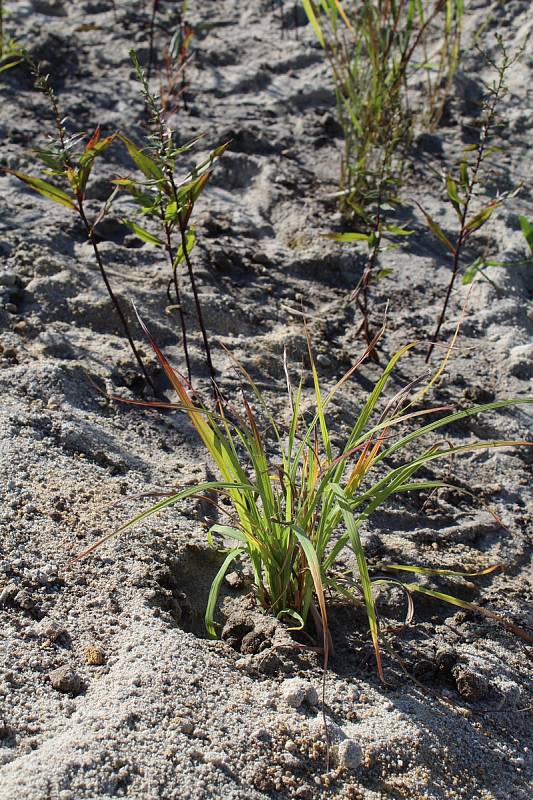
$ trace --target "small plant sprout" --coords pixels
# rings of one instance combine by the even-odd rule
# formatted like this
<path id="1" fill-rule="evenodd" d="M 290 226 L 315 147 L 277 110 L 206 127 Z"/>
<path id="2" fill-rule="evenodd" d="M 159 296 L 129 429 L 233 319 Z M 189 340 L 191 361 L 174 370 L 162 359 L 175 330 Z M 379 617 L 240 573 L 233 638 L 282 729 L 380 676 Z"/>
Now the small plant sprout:
<path id="1" fill-rule="evenodd" d="M 187 83 L 186 76 L 186 68 L 191 56 L 191 43 L 193 39 L 194 29 L 183 17 L 183 8 L 180 13 L 178 26 L 171 38 L 169 46 L 163 52 L 163 65 L 160 75 L 160 86 L 159 95 L 162 112 L 167 117 L 178 110 L 180 100 L 182 100 L 184 110 L 187 110 L 187 102 L 185 96 L 185 91 Z"/>
<path id="2" fill-rule="evenodd" d="M 3 0 L 0 0 L 0 73 L 19 65 L 24 59 L 24 54 L 23 49 L 14 38 L 10 38 L 6 35 L 5 26 L 6 11 Z"/>
<path id="3" fill-rule="evenodd" d="M 438 122 L 459 58 L 464 0 L 344 0 L 301 0 L 318 42 L 323 49 L 332 74 L 335 91 L 338 117 L 344 133 L 344 149 L 341 165 L 339 197 L 342 209 L 347 216 L 358 216 L 374 195 L 379 182 L 394 195 L 394 188 L 401 180 L 404 164 L 416 129 L 432 129 Z M 438 41 L 434 51 L 429 52 L 430 42 Z"/>
<path id="4" fill-rule="evenodd" d="M 357 334 L 363 333 L 367 346 L 370 346 L 374 336 L 371 323 L 370 294 L 372 286 L 389 276 L 393 271 L 390 267 L 380 266 L 380 257 L 382 253 L 388 252 L 399 247 L 401 243 L 393 241 L 397 237 L 406 237 L 411 235 L 415 232 L 386 222 L 386 212 L 387 206 L 383 203 L 380 191 L 374 209 L 360 209 L 360 217 L 365 226 L 371 232 L 365 233 L 356 231 L 325 234 L 326 238 L 339 242 L 350 244 L 366 243 L 368 253 L 366 263 L 361 278 L 349 298 L 349 302 L 355 302 L 361 314 L 361 322 Z M 374 360 L 378 360 L 376 346 L 370 350 Z"/>
<path id="5" fill-rule="evenodd" d="M 117 297 L 112 289 L 99 247 L 95 228 L 104 218 L 110 210 L 116 190 L 110 196 L 102 206 L 98 214 L 91 222 L 88 218 L 85 205 L 87 188 L 96 159 L 116 140 L 117 132 L 102 138 L 99 125 L 89 138 L 83 133 L 68 135 L 65 125 L 66 119 L 62 117 L 57 98 L 51 86 L 47 75 L 43 74 L 37 65 L 26 52 L 25 57 L 35 78 L 36 86 L 48 97 L 55 121 L 56 137 L 51 137 L 49 147 L 36 150 L 36 155 L 45 167 L 45 174 L 56 180 L 54 184 L 23 173 L 17 170 L 5 170 L 15 176 L 30 188 L 50 200 L 68 209 L 79 217 L 93 250 L 96 262 L 108 294 L 125 334 L 132 352 L 148 384 L 154 390 L 153 384 L 135 344 L 128 324 Z M 58 182 L 64 185 L 65 189 L 57 187 Z"/>
<path id="6" fill-rule="evenodd" d="M 465 148 L 463 155 L 454 174 L 450 173 L 445 176 L 445 183 L 447 198 L 458 219 L 458 229 L 452 240 L 445 234 L 441 227 L 417 201 L 415 201 L 422 212 L 430 230 L 449 252 L 452 259 L 452 269 L 450 279 L 426 359 L 429 360 L 445 320 L 451 296 L 457 277 L 461 270 L 464 250 L 472 235 L 486 224 L 491 218 L 496 210 L 508 199 L 516 194 L 519 189 L 499 194 L 488 202 L 477 203 L 483 168 L 487 158 L 499 149 L 491 142 L 502 123 L 498 116 L 498 107 L 502 99 L 507 94 L 506 76 L 509 70 L 521 55 L 521 51 L 511 57 L 501 36 L 497 35 L 497 43 L 501 60 L 495 61 L 485 53 L 481 53 L 495 72 L 497 78 L 489 85 L 485 84 L 486 92 L 482 110 L 482 120 L 478 142 Z M 484 263 L 480 258 L 464 273 L 468 284 Z M 527 220 L 522 226 L 527 238 Z M 486 266 L 492 266 L 487 261 Z"/>
<path id="7" fill-rule="evenodd" d="M 304 412 L 304 380 L 294 387 L 288 377 L 289 422 L 283 429 L 250 375 L 238 364 L 256 407 L 243 395 L 241 411 L 225 409 L 221 402 L 215 414 L 191 400 L 184 384 L 143 325 L 158 359 L 179 399 L 173 407 L 186 413 L 217 468 L 220 477 L 170 494 L 78 555 L 82 558 L 117 534 L 180 501 L 209 491 L 230 502 L 216 504 L 227 519 L 210 527 L 209 541 L 225 549 L 226 556 L 212 584 L 204 617 L 209 636 L 216 637 L 215 613 L 221 581 L 233 562 L 244 561 L 251 567 L 257 601 L 260 606 L 295 629 L 302 629 L 311 618 L 323 645 L 325 664 L 331 650 L 326 602 L 326 592 L 364 604 L 379 673 L 383 680 L 381 649 L 382 634 L 373 594 L 374 584 L 401 585 L 412 603 L 412 595 L 419 592 L 496 619 L 520 635 L 529 636 L 493 612 L 413 581 L 396 578 L 396 573 L 420 574 L 425 576 L 487 574 L 493 567 L 474 573 L 463 570 L 432 569 L 414 565 L 372 564 L 367 559 L 360 534 L 365 522 L 394 495 L 449 486 L 447 482 L 427 477 L 427 468 L 440 461 L 479 450 L 528 444 L 515 441 L 476 441 L 455 445 L 441 440 L 425 441 L 434 432 L 453 429 L 453 424 L 477 414 L 533 401 L 533 397 L 501 400 L 456 411 L 448 406 L 413 409 L 413 389 L 421 383 L 415 380 L 384 402 L 384 393 L 399 361 L 413 349 L 413 343 L 395 353 L 360 406 L 343 447 L 334 449 L 327 410 L 336 394 L 368 355 L 368 349 L 327 395 L 322 392 L 310 347 L 309 354 L 314 403 L 310 419 Z M 338 563 L 345 554 L 353 560 L 353 569 Z M 413 446 L 421 443 L 419 453 L 414 455 Z M 422 469 L 426 476 L 416 477 Z M 422 422 L 430 414 L 431 422 Z"/>
<path id="8" fill-rule="evenodd" d="M 165 70 L 168 76 L 168 65 L 172 62 L 173 72 L 177 73 L 174 89 L 177 85 L 178 76 L 181 77 L 183 90 L 185 80 L 184 69 L 188 51 L 193 32 L 192 27 L 184 20 L 188 5 L 188 0 L 179 0 L 171 4 L 170 13 L 177 23 L 177 27 L 173 36 L 171 44 L 165 56 Z M 153 68 L 156 63 L 156 31 L 159 27 L 167 34 L 168 27 L 157 20 L 164 3 L 163 0 L 152 0 L 149 15 L 149 50 L 147 70 L 147 80 L 150 81 Z"/>
<path id="9" fill-rule="evenodd" d="M 205 160 L 181 177 L 177 177 L 177 159 L 191 150 L 196 140 L 179 147 L 174 143 L 174 134 L 165 123 L 160 105 L 150 89 L 135 52 L 130 52 L 151 119 L 151 131 L 146 146 L 141 149 L 131 139 L 120 133 L 119 137 L 126 147 L 130 156 L 144 177 L 142 183 L 129 178 L 116 179 L 115 183 L 130 192 L 133 199 L 143 216 L 156 222 L 161 231 L 160 236 L 156 236 L 132 219 L 123 220 L 140 239 L 166 250 L 170 269 L 167 292 L 171 310 L 177 309 L 180 321 L 184 354 L 189 382 L 191 381 L 191 371 L 186 320 L 182 304 L 179 271 L 182 264 L 186 266 L 204 346 L 206 361 L 213 386 L 216 387 L 215 376 L 210 347 L 201 307 L 191 256 L 195 241 L 195 231 L 190 222 L 195 203 L 209 180 L 213 163 L 225 152 L 229 143 L 224 144 L 212 151 Z"/>

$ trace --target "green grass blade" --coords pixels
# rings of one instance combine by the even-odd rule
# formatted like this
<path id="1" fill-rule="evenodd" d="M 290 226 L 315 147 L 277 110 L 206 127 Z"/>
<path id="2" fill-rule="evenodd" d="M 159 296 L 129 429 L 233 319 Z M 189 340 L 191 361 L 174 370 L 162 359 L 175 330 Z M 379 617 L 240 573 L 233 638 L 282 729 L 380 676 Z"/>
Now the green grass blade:
<path id="1" fill-rule="evenodd" d="M 210 638 L 217 638 L 217 634 L 214 625 L 214 616 L 221 584 L 230 565 L 237 557 L 245 552 L 245 549 L 241 547 L 235 547 L 227 555 L 224 561 L 216 575 L 211 585 L 205 615 L 205 623 L 206 629 Z"/>
<path id="2" fill-rule="evenodd" d="M 317 39 L 324 49 L 326 45 L 323 33 L 314 10 L 314 6 L 312 0 L 302 0 L 302 4 Z"/>
<path id="3" fill-rule="evenodd" d="M 533 636 L 506 618 L 490 610 L 476 604 L 439 591 L 426 588 L 416 583 L 403 584 L 410 591 L 420 593 L 473 612 L 486 617 L 500 624 L 515 635 L 521 638 L 528 643 L 533 643 Z"/>
<path id="4" fill-rule="evenodd" d="M 379 641 L 379 626 L 377 618 L 368 567 L 359 533 L 359 528 L 356 522 L 346 494 L 339 485 L 335 485 L 331 487 L 333 493 L 337 496 L 337 500 L 357 563 L 366 610 L 371 635 L 374 647 L 378 672 L 381 679 L 385 683 L 383 671 Z"/>

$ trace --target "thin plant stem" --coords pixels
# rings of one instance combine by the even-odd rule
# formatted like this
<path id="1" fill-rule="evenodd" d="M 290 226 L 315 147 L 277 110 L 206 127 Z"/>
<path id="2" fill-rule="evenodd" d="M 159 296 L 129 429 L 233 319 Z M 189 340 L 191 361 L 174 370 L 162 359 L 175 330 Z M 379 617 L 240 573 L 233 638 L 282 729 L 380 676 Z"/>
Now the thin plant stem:
<path id="1" fill-rule="evenodd" d="M 159 0 L 153 0 L 152 4 L 152 8 L 150 21 L 149 42 L 149 55 L 147 71 L 147 80 L 150 81 L 151 74 L 154 58 L 154 47 L 155 25 L 155 21 L 158 8 L 159 4 Z"/>
<path id="2" fill-rule="evenodd" d="M 116 296 L 113 291 L 104 266 L 94 233 L 94 228 L 88 220 L 85 212 L 82 193 L 76 190 L 77 211 L 84 226 L 93 250 L 98 267 L 110 299 L 117 313 L 132 352 L 149 386 L 156 393 L 155 387 L 135 345 L 126 319 Z M 42 73 L 37 63 L 27 56 L 30 68 L 36 79 L 36 84 L 48 97 L 52 110 L 56 129 L 58 134 L 62 160 L 66 170 L 74 170 L 74 166 L 66 145 L 66 131 L 61 115 L 57 98 L 46 77 Z"/>
<path id="3" fill-rule="evenodd" d="M 93 228 L 87 219 L 81 198 L 78 196 L 78 212 L 86 230 L 88 239 L 91 244 L 99 270 L 107 290 L 109 296 L 120 320 L 127 339 L 134 356 L 148 384 L 155 393 L 156 390 L 139 353 L 135 345 L 126 319 L 120 306 L 118 299 L 113 291 L 104 266 L 94 233 Z"/>
<path id="4" fill-rule="evenodd" d="M 3 57 L 4 41 L 4 13 L 3 0 L 0 0 L 0 61 Z"/>
<path id="5" fill-rule="evenodd" d="M 178 221 L 180 232 L 182 249 L 187 267 L 196 308 L 197 316 L 202 336 L 208 369 L 212 383 L 215 400 L 220 400 L 220 393 L 217 385 L 215 372 L 212 361 L 210 348 L 202 310 L 196 283 L 194 272 L 189 253 L 186 238 L 186 225 L 182 214 L 178 214 Z"/>
<path id="6" fill-rule="evenodd" d="M 480 169 L 483 162 L 490 134 L 495 121 L 496 109 L 504 87 L 506 64 L 499 70 L 499 81 L 492 93 L 492 100 L 488 108 L 487 116 L 482 128 L 476 158 L 467 187 L 463 209 L 461 214 L 459 234 L 455 243 L 453 254 L 452 272 L 438 321 L 424 362 L 428 363 L 439 337 L 440 331 L 445 319 L 450 299 L 460 266 L 461 257 L 464 244 L 469 235 L 467 224 L 467 217 Z"/>
<path id="7" fill-rule="evenodd" d="M 165 233 L 166 243 L 166 247 L 172 272 L 172 276 L 168 285 L 173 284 L 175 293 L 176 303 L 178 307 L 182 337 L 183 348 L 185 359 L 189 384 L 191 384 L 192 378 L 190 359 L 188 350 L 187 333 L 184 313 L 182 304 L 177 271 L 177 266 L 175 263 L 175 253 L 172 244 L 170 227 L 164 221 L 164 212 L 161 208 L 161 218 Z"/>

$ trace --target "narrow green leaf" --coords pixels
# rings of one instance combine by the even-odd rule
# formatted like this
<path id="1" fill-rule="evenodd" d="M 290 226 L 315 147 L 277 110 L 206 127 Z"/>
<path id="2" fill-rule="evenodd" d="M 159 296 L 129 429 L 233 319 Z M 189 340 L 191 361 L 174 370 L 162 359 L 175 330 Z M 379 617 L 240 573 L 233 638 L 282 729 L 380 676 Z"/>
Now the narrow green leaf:
<path id="1" fill-rule="evenodd" d="M 461 201 L 459 197 L 457 186 L 451 175 L 447 175 L 446 184 L 448 197 L 454 208 L 460 220 L 462 217 Z"/>
<path id="2" fill-rule="evenodd" d="M 385 231 L 394 235 L 399 236 L 410 236 L 416 232 L 413 230 L 403 228 L 393 225 L 385 225 Z"/>
<path id="3" fill-rule="evenodd" d="M 327 613 L 320 564 L 315 550 L 310 540 L 303 532 L 295 526 L 291 526 L 298 541 L 302 548 L 312 577 L 313 583 L 319 604 L 323 630 L 324 657 L 325 663 L 327 663 L 328 649 L 328 628 Z"/>
<path id="4" fill-rule="evenodd" d="M 533 225 L 523 216 L 519 216 L 519 220 L 522 232 L 529 246 L 530 250 L 533 256 Z"/>
<path id="5" fill-rule="evenodd" d="M 459 166 L 459 177 L 461 189 L 465 192 L 468 188 L 469 182 L 468 168 L 468 164 L 466 160 L 462 160 Z"/>
<path id="6" fill-rule="evenodd" d="M 66 193 L 54 186 L 40 179 L 25 174 L 16 170 L 7 169 L 6 172 L 14 175 L 31 188 L 46 198 L 75 211 L 77 210 L 76 206 L 72 198 Z"/>
<path id="7" fill-rule="evenodd" d="M 447 248 L 451 253 L 455 252 L 454 246 L 446 236 L 439 225 L 435 221 L 424 209 L 419 203 L 415 201 L 418 206 L 424 215 L 429 227 L 432 232 Z"/>
<path id="8" fill-rule="evenodd" d="M 229 538 L 246 543 L 247 539 L 243 532 L 233 527 L 219 524 L 216 524 L 211 527 L 209 531 L 210 543 L 211 543 L 213 533 L 217 533 L 228 538 Z"/>
<path id="9" fill-rule="evenodd" d="M 1 73 L 16 66 L 21 63 L 22 63 L 23 59 L 17 59 L 17 60 L 6 63 L 7 64 L 0 65 L 0 73 Z"/>
<path id="10" fill-rule="evenodd" d="M 123 217 L 122 222 L 128 226 L 135 234 L 138 238 L 145 242 L 162 248 L 164 245 L 163 241 L 156 236 L 140 226 L 132 220 Z"/>
<path id="11" fill-rule="evenodd" d="M 379 626 L 377 618 L 368 567 L 359 532 L 359 527 L 355 520 L 347 495 L 339 485 L 331 485 L 331 491 L 336 495 L 337 500 L 357 563 L 364 599 L 370 631 L 373 642 L 378 670 L 380 677 L 384 681 L 379 642 Z"/>
<path id="12" fill-rule="evenodd" d="M 368 242 L 370 237 L 366 234 L 355 232 L 347 232 L 345 233 L 331 233 L 323 234 L 324 237 L 334 241 L 342 242 L 346 242 L 363 241 Z"/>
<path id="13" fill-rule="evenodd" d="M 191 227 L 186 233 L 185 240 L 187 255 L 191 253 L 195 245 L 196 239 L 194 228 Z M 185 252 L 182 244 L 180 244 L 176 253 L 173 264 L 173 269 L 175 269 L 182 263 L 185 258 Z"/>
<path id="14" fill-rule="evenodd" d="M 405 572 L 411 572 L 424 575 L 433 576 L 471 577 L 477 577 L 490 574 L 500 568 L 499 564 L 492 565 L 486 568 L 476 571 L 461 571 L 446 569 L 433 568 L 409 565 L 389 564 L 377 564 L 375 569 L 387 571 L 391 570 Z"/>
<path id="15" fill-rule="evenodd" d="M 533 636 L 529 633 L 502 616 L 490 610 L 476 604 L 445 593 L 427 588 L 415 583 L 403 584 L 408 590 L 418 592 L 470 611 L 480 614 L 499 623 L 514 634 L 530 643 L 533 643 Z"/>
<path id="16" fill-rule="evenodd" d="M 125 145 L 131 158 L 140 170 L 147 178 L 162 181 L 164 177 L 163 173 L 158 165 L 144 152 L 135 145 L 135 143 L 123 134 L 119 132 L 118 136 Z"/>
<path id="17" fill-rule="evenodd" d="M 478 257 L 465 271 L 462 280 L 463 285 L 469 285 L 471 284 L 483 265 L 484 262 L 482 257 Z"/>
<path id="18" fill-rule="evenodd" d="M 469 235 L 480 228 L 486 223 L 493 213 L 496 208 L 497 208 L 497 204 L 494 204 L 487 207 L 481 211 L 470 220 L 465 227 L 465 230 Z"/>

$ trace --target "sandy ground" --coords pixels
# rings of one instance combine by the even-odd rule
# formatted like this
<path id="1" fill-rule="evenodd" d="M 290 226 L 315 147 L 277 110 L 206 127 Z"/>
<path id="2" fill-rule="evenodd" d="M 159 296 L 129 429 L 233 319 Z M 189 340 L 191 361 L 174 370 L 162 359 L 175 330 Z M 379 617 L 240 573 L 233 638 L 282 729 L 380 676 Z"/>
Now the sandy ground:
<path id="1" fill-rule="evenodd" d="M 294 645 L 284 630 L 261 616 L 229 586 L 225 590 L 234 643 L 206 640 L 200 618 L 221 556 L 207 547 L 203 504 L 192 500 L 118 538 L 84 562 L 66 568 L 73 555 L 146 505 L 146 499 L 109 506 L 133 493 L 190 484 L 213 473 L 186 419 L 110 403 L 93 389 L 86 375 L 121 396 L 138 396 L 141 387 L 81 230 L 65 208 L 52 207 L 5 174 L 0 175 L 0 489 L 0 800 L 77 800 L 93 798 L 317 798 L 521 800 L 532 797 L 527 644 L 494 624 L 451 607 L 418 600 L 414 625 L 390 638 L 410 678 L 393 657 L 386 656 L 387 687 L 379 684 L 362 612 L 333 606 L 330 615 L 336 652 L 327 675 L 325 712 L 330 721 L 334 768 L 325 775 L 320 659 Z M 302 15 L 265 0 L 191 1 L 190 20 L 197 27 L 186 102 L 173 119 L 182 141 L 205 131 L 204 149 L 231 137 L 232 142 L 196 212 L 198 243 L 194 256 L 208 330 L 252 370 L 281 417 L 286 413 L 282 352 L 286 345 L 295 376 L 306 347 L 300 312 L 304 307 L 324 384 L 330 386 L 361 352 L 357 313 L 347 299 L 362 273 L 364 253 L 319 237 L 341 224 L 337 209 L 323 197 L 336 188 L 339 146 L 331 89 L 321 56 Z M 529 452 L 525 448 L 465 456 L 453 465 L 453 479 L 496 510 L 507 527 L 499 526 L 480 504 L 453 492 L 428 504 L 413 496 L 386 508 L 364 532 L 369 558 L 454 568 L 501 562 L 502 570 L 475 582 L 444 579 L 437 585 L 527 625 L 531 613 Z M 127 54 L 131 45 L 147 58 L 147 35 L 139 2 L 85 2 L 11 0 L 9 25 L 49 70 L 73 131 L 101 127 L 138 137 L 144 112 Z M 405 246 L 383 258 L 394 274 L 373 292 L 374 325 L 379 324 L 389 298 L 389 320 L 381 358 L 431 330 L 449 277 L 448 258 L 426 232 L 412 199 L 416 198 L 447 228 L 454 224 L 431 166 L 455 156 L 472 135 L 484 66 L 470 46 L 438 134 L 417 150 L 398 220 L 417 231 Z M 493 271 L 497 288 L 479 282 L 471 293 L 458 353 L 432 400 L 460 406 L 528 393 L 531 374 L 531 266 Z M 502 154 L 486 188 L 490 193 L 524 182 L 523 190 L 478 237 L 479 251 L 503 261 L 526 254 L 516 215 L 531 212 L 532 56 L 530 48 L 510 73 Z M 122 199 L 100 232 L 106 263 L 125 308 L 134 300 L 169 357 L 183 369 L 176 322 L 165 313 L 166 264 L 156 249 L 136 244 L 120 220 L 126 208 Z M 11 71 L 0 82 L 0 165 L 32 172 L 31 146 L 43 142 L 52 125 L 45 101 L 22 71 Z M 466 43 L 483 23 L 488 47 L 496 29 L 514 46 L 532 27 L 528 0 L 468 3 Z M 522 408 L 471 419 L 445 435 L 456 440 L 527 437 L 531 419 Z M 380 368 L 366 363 L 332 409 L 339 441 Z M 98 168 L 91 201 L 95 207 L 107 195 L 108 179 L 130 168 L 118 146 Z M 237 394 L 239 381 L 219 344 L 213 356 L 224 392 Z M 401 362 L 391 394 L 423 371 L 423 349 Z M 390 590 L 378 601 L 385 620 L 402 620 L 403 596 Z M 466 299 L 466 288 L 457 287 L 445 332 L 451 334 Z M 192 345 L 196 384 L 207 386 L 198 332 Z M 166 384 L 136 327 L 136 335 L 162 391 Z M 262 652 L 238 635 L 239 621 L 260 638 Z M 193 301 L 186 290 L 185 306 L 194 331 Z"/>

